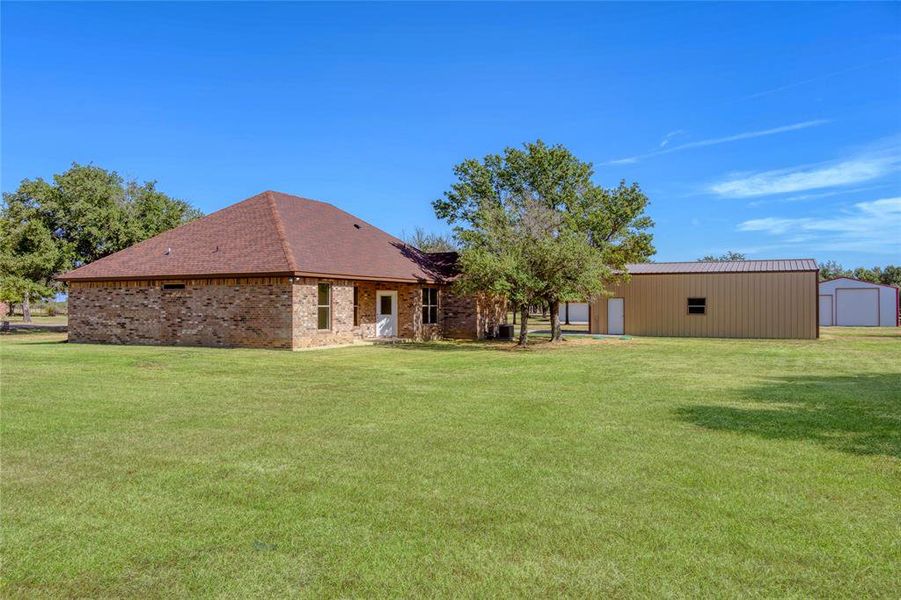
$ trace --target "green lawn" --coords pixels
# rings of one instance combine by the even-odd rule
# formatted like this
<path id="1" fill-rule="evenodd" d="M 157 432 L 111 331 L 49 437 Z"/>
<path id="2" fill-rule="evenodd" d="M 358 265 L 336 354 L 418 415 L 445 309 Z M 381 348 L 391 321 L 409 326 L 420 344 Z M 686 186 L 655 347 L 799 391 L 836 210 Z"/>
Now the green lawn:
<path id="1" fill-rule="evenodd" d="M 67 315 L 61 315 L 48 316 L 42 315 L 32 315 L 32 323 L 36 325 L 40 324 L 57 325 L 64 325 L 68 323 Z M 21 314 L 17 314 L 15 315 L 10 315 L 0 318 L 0 320 L 6 320 L 12 323 L 23 323 L 23 318 Z"/>
<path id="2" fill-rule="evenodd" d="M 650 339 L 564 342 L 561 347 L 510 351 L 504 346 L 441 343 L 292 352 L 74 345 L 56 333 L 2 336 L 2 597 L 343 596 L 636 596 L 897 597 L 901 563 L 901 342 L 898 330 L 829 330 L 820 341 Z"/>

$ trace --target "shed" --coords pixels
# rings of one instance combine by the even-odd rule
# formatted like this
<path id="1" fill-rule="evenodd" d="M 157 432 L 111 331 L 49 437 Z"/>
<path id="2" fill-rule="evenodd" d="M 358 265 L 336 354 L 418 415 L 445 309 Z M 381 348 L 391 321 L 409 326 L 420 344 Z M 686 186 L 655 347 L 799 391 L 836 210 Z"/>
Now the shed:
<path id="1" fill-rule="evenodd" d="M 819 322 L 821 326 L 888 326 L 893 327 L 899 325 L 899 289 L 893 286 L 883 285 L 846 277 L 841 277 L 824 281 L 819 284 Z"/>
<path id="2" fill-rule="evenodd" d="M 818 267 L 813 259 L 781 259 L 714 262 L 681 262 L 629 264 L 625 269 L 630 276 L 627 280 L 607 286 L 608 294 L 592 301 L 590 329 L 591 333 L 657 336 L 814 339 L 818 337 Z"/>

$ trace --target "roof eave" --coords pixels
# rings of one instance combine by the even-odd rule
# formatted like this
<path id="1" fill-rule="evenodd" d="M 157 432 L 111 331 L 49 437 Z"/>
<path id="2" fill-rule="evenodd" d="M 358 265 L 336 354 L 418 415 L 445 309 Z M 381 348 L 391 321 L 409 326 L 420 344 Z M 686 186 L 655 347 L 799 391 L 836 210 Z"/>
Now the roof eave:
<path id="1" fill-rule="evenodd" d="M 721 275 L 775 273 L 817 273 L 819 269 L 792 269 L 790 270 L 760 270 L 738 271 L 682 271 L 660 272 L 621 272 L 618 274 L 627 274 L 631 276 L 645 276 L 668 275 Z"/>
<path id="2" fill-rule="evenodd" d="M 410 277 L 380 276 L 339 273 L 326 273 L 302 271 L 283 271 L 277 272 L 209 273 L 195 273 L 119 276 L 71 276 L 64 274 L 56 277 L 55 280 L 67 283 L 75 282 L 110 281 L 157 281 L 181 279 L 209 279 L 267 277 L 308 277 L 368 281 L 379 281 L 399 283 L 448 283 L 452 278 L 418 277 Z"/>

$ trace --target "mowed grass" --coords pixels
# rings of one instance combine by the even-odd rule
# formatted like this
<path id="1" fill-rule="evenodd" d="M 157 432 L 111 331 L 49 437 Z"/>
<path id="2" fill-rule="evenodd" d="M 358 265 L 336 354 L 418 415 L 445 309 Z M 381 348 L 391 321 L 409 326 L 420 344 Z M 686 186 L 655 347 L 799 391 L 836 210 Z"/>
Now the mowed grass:
<path id="1" fill-rule="evenodd" d="M 68 321 L 67 315 L 56 315 L 52 316 L 34 315 L 31 322 L 34 325 L 66 325 Z M 0 321 L 6 320 L 7 321 L 18 324 L 23 323 L 23 317 L 19 314 L 0 317 Z"/>
<path id="2" fill-rule="evenodd" d="M 511 352 L 505 346 L 445 343 L 291 352 L 59 344 L 63 335 L 41 334 L 2 337 L 2 596 L 90 597 L 431 596 L 635 596 L 898 597 L 901 547 L 901 338 L 897 330 L 827 330 L 820 341 L 657 339 L 578 341 Z"/>

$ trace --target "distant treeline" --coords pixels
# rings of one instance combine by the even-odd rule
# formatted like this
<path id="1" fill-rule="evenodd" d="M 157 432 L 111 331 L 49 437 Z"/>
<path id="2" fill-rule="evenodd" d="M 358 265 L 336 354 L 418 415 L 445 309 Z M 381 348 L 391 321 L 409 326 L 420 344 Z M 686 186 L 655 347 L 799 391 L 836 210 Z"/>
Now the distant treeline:
<path id="1" fill-rule="evenodd" d="M 820 280 L 828 280 L 840 277 L 848 277 L 868 282 L 894 286 L 901 288 L 901 266 L 889 265 L 883 267 L 875 266 L 871 268 L 861 267 L 853 269 L 847 269 L 836 261 L 828 260 L 818 263 Z M 707 255 L 697 260 L 701 261 L 740 261 L 749 260 L 744 253 L 729 251 L 721 255 Z"/>
<path id="2" fill-rule="evenodd" d="M 880 284 L 901 287 L 901 266 L 892 265 L 888 265 L 884 267 L 875 266 L 871 268 L 861 267 L 853 269 L 847 269 L 837 262 L 832 260 L 819 263 L 820 271 L 820 280 L 826 280 L 841 277 L 847 277 Z"/>

